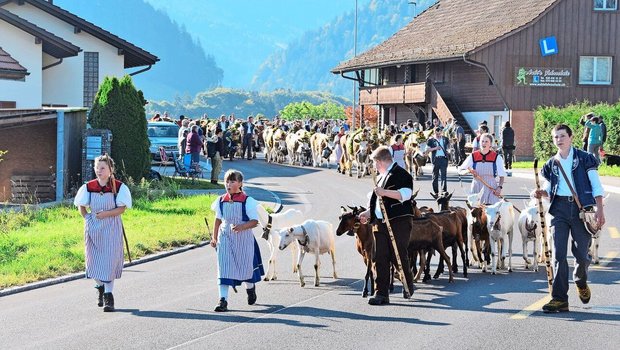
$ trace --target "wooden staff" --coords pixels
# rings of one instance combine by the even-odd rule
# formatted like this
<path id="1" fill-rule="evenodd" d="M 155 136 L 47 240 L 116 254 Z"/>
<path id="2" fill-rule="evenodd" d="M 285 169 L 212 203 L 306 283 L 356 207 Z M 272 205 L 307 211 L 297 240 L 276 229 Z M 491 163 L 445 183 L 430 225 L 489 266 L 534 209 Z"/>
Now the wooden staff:
<path id="1" fill-rule="evenodd" d="M 409 289 L 407 280 L 402 265 L 397 245 L 395 239 L 387 213 L 383 202 L 382 197 L 377 194 L 377 196 L 382 214 L 385 222 L 397 263 L 397 268 L 399 272 L 403 279 L 403 288 L 406 293 L 411 296 L 412 295 Z M 372 167 L 371 173 L 373 181 L 376 189 L 378 186 L 376 176 L 376 170 Z"/>
<path id="2" fill-rule="evenodd" d="M 485 186 L 491 190 L 493 191 L 496 190 L 492 187 L 481 177 L 473 172 L 471 171 L 474 169 L 470 168 L 469 169 L 470 173 Z M 510 202 L 503 196 L 501 195 L 497 196 L 507 202 Z M 517 212 L 521 213 L 521 209 L 520 211 L 513 203 L 513 207 Z"/>
<path id="3" fill-rule="evenodd" d="M 121 218 L 121 226 L 124 240 L 127 251 L 128 259 L 131 264 L 132 260 L 129 248 L 128 242 L 125 231 L 124 226 L 124 225 Z M 114 176 L 112 175 L 110 178 L 112 190 L 114 195 L 115 205 L 116 208 L 116 202 L 117 190 Z"/>
<path id="4" fill-rule="evenodd" d="M 543 240 L 545 262 L 548 281 L 548 285 L 549 293 L 552 294 L 553 274 L 553 268 L 551 265 L 551 251 L 549 246 L 547 237 L 548 235 L 543 205 L 542 198 L 538 198 L 538 210 L 540 218 Z M 538 162 L 538 158 L 535 158 L 534 163 L 535 180 L 537 189 L 538 191 L 541 190 L 539 176 L 537 168 Z"/>

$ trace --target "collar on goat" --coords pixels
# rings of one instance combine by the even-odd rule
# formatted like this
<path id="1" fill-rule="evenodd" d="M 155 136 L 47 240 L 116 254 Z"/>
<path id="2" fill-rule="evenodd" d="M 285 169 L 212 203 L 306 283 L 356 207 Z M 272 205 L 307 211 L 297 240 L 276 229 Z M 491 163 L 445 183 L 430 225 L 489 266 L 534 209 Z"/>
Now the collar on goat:
<path id="1" fill-rule="evenodd" d="M 268 215 L 268 221 L 267 225 L 263 228 L 263 233 L 262 238 L 266 240 L 268 240 L 271 228 L 272 228 L 272 221 L 273 219 L 271 215 L 269 213 Z"/>
<path id="2" fill-rule="evenodd" d="M 304 241 L 298 240 L 298 241 L 300 245 L 305 247 L 308 243 L 309 241 L 309 237 L 306 230 L 302 224 L 301 226 L 304 236 Z"/>

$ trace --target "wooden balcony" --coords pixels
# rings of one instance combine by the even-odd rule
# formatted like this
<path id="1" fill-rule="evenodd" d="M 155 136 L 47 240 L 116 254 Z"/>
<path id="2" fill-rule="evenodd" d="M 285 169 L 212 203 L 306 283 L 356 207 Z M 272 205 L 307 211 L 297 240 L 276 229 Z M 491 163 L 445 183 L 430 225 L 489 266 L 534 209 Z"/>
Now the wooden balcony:
<path id="1" fill-rule="evenodd" d="M 382 86 L 364 87 L 360 88 L 360 92 L 359 96 L 361 105 L 373 105 L 396 104 L 401 104 L 426 103 L 426 83 L 422 82 L 423 83 L 417 83 L 401 85 L 392 85 Z"/>

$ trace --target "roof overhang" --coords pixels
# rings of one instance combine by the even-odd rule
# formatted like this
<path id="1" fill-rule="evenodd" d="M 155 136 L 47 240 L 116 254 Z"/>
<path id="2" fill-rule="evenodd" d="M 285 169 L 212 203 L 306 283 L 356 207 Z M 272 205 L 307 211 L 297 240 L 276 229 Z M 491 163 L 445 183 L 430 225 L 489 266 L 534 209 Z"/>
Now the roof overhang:
<path id="1" fill-rule="evenodd" d="M 73 26 L 76 33 L 83 31 L 117 48 L 120 54 L 124 55 L 124 68 L 129 68 L 152 65 L 160 60 L 158 57 L 95 25 L 78 16 L 55 5 L 45 0 L 0 0 L 0 6 L 10 2 L 14 2 L 20 5 L 27 3 Z"/>
<path id="2" fill-rule="evenodd" d="M 12 13 L 4 9 L 0 8 L 0 19 L 35 37 L 35 43 L 42 43 L 43 52 L 57 58 L 64 58 L 77 56 L 81 49 L 77 46 L 59 37 Z"/>
<path id="3" fill-rule="evenodd" d="M 427 64 L 445 62 L 455 61 L 462 60 L 462 55 L 454 56 L 424 60 L 413 60 L 393 61 L 384 63 L 369 65 L 361 65 L 349 67 L 343 69 L 333 68 L 330 72 L 334 74 L 341 74 L 363 70 L 372 69 L 377 69 L 389 67 L 406 65 L 423 64 Z"/>

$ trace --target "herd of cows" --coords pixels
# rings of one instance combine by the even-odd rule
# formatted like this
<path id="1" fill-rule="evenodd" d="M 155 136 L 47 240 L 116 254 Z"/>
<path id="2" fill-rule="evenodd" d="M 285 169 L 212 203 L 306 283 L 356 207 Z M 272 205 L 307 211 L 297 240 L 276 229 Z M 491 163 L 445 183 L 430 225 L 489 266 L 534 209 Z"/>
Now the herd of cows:
<path id="1" fill-rule="evenodd" d="M 513 231 L 516 222 L 522 239 L 524 267 L 538 272 L 538 264 L 546 261 L 543 252 L 542 230 L 536 202 L 532 201 L 516 216 L 516 209 L 511 202 L 503 200 L 493 205 L 484 205 L 479 202 L 480 194 L 468 195 L 465 208 L 450 206 L 451 193 L 444 193 L 434 196 L 439 209 L 438 213 L 428 206 L 418 207 L 415 199 L 417 192 L 411 198 L 414 209 L 414 218 L 408 248 L 409 258 L 415 282 L 423 275 L 423 282 L 431 281 L 429 261 L 436 250 L 439 254 L 439 265 L 433 278 L 437 279 L 444 271 L 444 262 L 451 282 L 458 271 L 457 253 L 461 254 L 463 277 L 467 277 L 467 267 L 475 265 L 485 273 L 489 268 L 493 275 L 499 270 L 512 271 L 512 253 Z M 275 214 L 259 211 L 260 223 L 270 247 L 270 258 L 265 280 L 277 279 L 275 268 L 277 251 L 292 246 L 292 255 L 298 255 L 293 260 L 293 272 L 298 273 L 301 286 L 305 285 L 301 267 L 305 254 L 314 254 L 315 285 L 319 285 L 319 255 L 325 253 L 331 254 L 334 278 L 336 278 L 335 236 L 347 235 L 355 237 L 356 249 L 363 258 L 366 270 L 363 297 L 373 293 L 374 279 L 373 265 L 374 253 L 374 238 L 370 224 L 361 224 L 358 215 L 364 207 L 343 207 L 338 226 L 335 231 L 331 223 L 318 220 L 306 220 L 299 210 L 291 209 Z M 303 129 L 288 133 L 281 129 L 268 127 L 262 133 L 266 161 L 271 162 L 318 166 L 328 165 L 334 149 L 341 158 L 337 160 L 339 172 L 352 176 L 352 169 L 356 168 L 358 178 L 366 174 L 372 164 L 369 156 L 378 146 L 390 144 L 391 135 L 379 131 L 366 129 L 334 137 L 319 133 L 310 133 Z M 426 164 L 424 153 L 428 133 L 409 133 L 405 139 L 407 170 L 414 176 L 420 175 L 422 166 Z M 598 263 L 598 245 L 599 237 L 595 235 L 591 249 L 594 263 Z M 528 242 L 533 242 L 533 255 L 531 259 L 528 253 Z M 543 206 L 546 212 L 549 206 L 547 201 Z M 445 253 L 451 247 L 452 257 Z M 548 228 L 550 218 L 545 214 Z"/>

